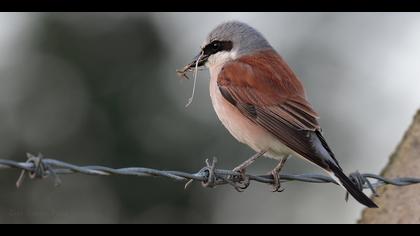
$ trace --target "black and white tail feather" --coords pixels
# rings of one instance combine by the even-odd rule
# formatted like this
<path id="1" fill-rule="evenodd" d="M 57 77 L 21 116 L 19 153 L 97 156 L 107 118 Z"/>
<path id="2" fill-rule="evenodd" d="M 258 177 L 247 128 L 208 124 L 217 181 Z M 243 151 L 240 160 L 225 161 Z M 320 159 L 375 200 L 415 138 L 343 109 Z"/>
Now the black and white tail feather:
<path id="1" fill-rule="evenodd" d="M 328 172 L 335 181 L 341 186 L 348 191 L 349 194 L 353 196 L 356 200 L 367 207 L 372 208 L 378 208 L 378 206 L 356 186 L 356 184 L 344 173 L 337 160 L 334 154 L 329 147 L 326 141 L 322 135 L 320 131 L 315 132 L 317 139 L 313 140 L 319 141 L 321 145 L 317 145 L 318 149 L 323 149 L 327 152 L 321 151 L 324 161 L 327 166 Z"/>
<path id="2" fill-rule="evenodd" d="M 330 166 L 331 171 L 330 175 L 344 188 L 348 191 L 348 193 L 352 196 L 359 202 L 367 207 L 372 208 L 378 208 L 378 206 L 367 196 L 356 186 L 350 178 L 346 176 L 341 168 L 334 163 L 330 162 L 328 162 L 329 168 Z"/>

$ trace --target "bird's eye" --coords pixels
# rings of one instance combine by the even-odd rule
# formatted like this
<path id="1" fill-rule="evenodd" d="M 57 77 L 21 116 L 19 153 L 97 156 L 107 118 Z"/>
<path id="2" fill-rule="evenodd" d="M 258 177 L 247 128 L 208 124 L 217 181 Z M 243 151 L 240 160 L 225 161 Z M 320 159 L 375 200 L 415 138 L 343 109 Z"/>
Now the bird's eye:
<path id="1" fill-rule="evenodd" d="M 220 45 L 219 42 L 213 42 L 212 44 L 212 48 L 215 49 L 219 49 Z"/>

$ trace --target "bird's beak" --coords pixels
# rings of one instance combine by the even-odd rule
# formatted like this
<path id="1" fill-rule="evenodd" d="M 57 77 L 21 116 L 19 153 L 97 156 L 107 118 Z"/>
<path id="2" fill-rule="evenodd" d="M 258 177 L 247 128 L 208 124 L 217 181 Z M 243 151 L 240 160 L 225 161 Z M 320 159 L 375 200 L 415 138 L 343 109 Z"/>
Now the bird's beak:
<path id="1" fill-rule="evenodd" d="M 177 70 L 178 75 L 179 75 L 188 79 L 188 78 L 186 75 L 186 73 L 190 71 L 197 66 L 198 67 L 204 66 L 207 61 L 209 57 L 210 56 L 203 53 L 205 52 L 201 51 L 191 62 L 186 65 L 181 69 Z"/>

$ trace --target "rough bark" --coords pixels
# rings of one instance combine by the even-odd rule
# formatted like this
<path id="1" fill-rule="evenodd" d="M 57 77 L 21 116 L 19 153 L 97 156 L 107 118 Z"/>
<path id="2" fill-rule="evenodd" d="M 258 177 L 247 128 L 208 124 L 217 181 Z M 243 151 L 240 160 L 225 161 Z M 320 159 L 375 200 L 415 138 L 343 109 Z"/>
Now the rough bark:
<path id="1" fill-rule="evenodd" d="M 390 224 L 403 223 L 420 223 L 420 185 L 414 185 L 403 187 L 399 187 L 388 185 L 378 189 L 379 196 L 373 200 L 381 207 L 378 209 L 365 209 L 362 214 L 362 217 L 358 223 L 367 224 L 377 224 L 386 223 Z M 413 122 L 405 134 L 401 142 L 394 153 L 390 158 L 389 162 L 380 175 L 390 178 L 401 177 L 420 177 L 420 109 L 416 115 Z"/>

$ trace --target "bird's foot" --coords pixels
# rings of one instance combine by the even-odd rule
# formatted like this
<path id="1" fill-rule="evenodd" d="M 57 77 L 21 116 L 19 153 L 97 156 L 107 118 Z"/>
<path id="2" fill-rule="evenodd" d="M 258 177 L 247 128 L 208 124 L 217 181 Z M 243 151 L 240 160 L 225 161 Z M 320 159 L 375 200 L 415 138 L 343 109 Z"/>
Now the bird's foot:
<path id="1" fill-rule="evenodd" d="M 245 173 L 247 168 L 255 162 L 255 161 L 266 153 L 266 151 L 260 151 L 244 162 L 240 165 L 233 169 L 233 172 L 236 172 L 240 174 L 238 175 L 232 176 L 227 180 L 229 180 L 231 185 L 235 187 L 235 188 L 238 192 L 242 192 L 249 187 L 250 183 L 250 179 L 249 178 Z"/>
<path id="2" fill-rule="evenodd" d="M 248 188 L 250 184 L 250 180 L 248 176 L 246 174 L 246 168 L 241 168 L 240 166 L 235 168 L 232 170 L 240 175 L 238 175 L 229 177 L 232 182 L 232 184 L 234 187 L 238 192 L 242 192 Z"/>
<path id="3" fill-rule="evenodd" d="M 285 156 L 287 157 L 283 157 L 278 165 L 272 170 L 270 174 L 272 175 L 273 179 L 273 185 L 272 183 L 273 188 L 272 192 L 283 192 L 285 189 L 281 187 L 280 173 L 282 169 L 287 161 L 289 157 L 290 156 Z"/>
<path id="4" fill-rule="evenodd" d="M 272 192 L 283 192 L 285 189 L 281 187 L 280 175 L 279 170 L 278 172 L 275 168 L 270 174 L 271 174 L 273 178 L 273 182 L 272 187 L 273 187 Z"/>

